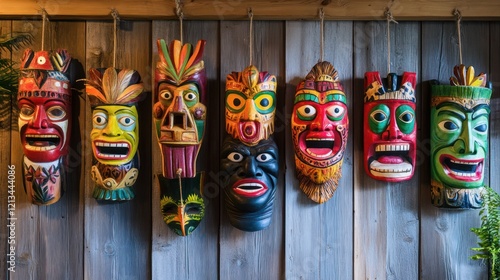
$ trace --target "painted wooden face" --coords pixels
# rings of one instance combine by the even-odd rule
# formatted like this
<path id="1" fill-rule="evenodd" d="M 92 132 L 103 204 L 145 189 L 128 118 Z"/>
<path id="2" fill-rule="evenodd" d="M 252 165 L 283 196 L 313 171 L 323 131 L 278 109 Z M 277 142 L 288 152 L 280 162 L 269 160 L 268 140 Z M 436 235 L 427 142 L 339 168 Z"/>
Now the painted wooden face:
<path id="1" fill-rule="evenodd" d="M 102 105 L 94 108 L 92 112 L 92 118 L 93 128 L 90 135 L 94 156 L 99 162 L 110 165 L 118 165 L 130 162 L 136 154 L 139 138 L 139 129 L 138 114 L 135 105 L 130 106 L 120 105 Z"/>
<path id="2" fill-rule="evenodd" d="M 274 131 L 274 118 L 276 106 L 275 93 L 276 95 L 276 77 L 265 72 L 259 72 L 255 66 L 251 65 L 240 72 L 234 72 L 228 75 L 226 81 L 226 94 L 225 98 L 226 114 L 226 130 L 233 138 L 238 139 L 247 145 L 256 145 L 260 141 L 268 138 Z"/>
<path id="3" fill-rule="evenodd" d="M 416 81 L 415 73 L 405 72 L 401 78 L 392 72 L 388 76 L 385 88 L 378 72 L 366 72 L 365 77 L 364 120 L 364 163 L 366 173 L 371 177 L 378 180 L 393 182 L 408 180 L 413 176 L 416 158 L 416 128 L 415 109 L 416 103 L 414 88 Z"/>
<path id="4" fill-rule="evenodd" d="M 163 40 L 158 40 L 158 47 L 160 58 L 156 68 L 156 102 L 153 109 L 153 113 L 158 140 L 162 152 L 163 164 L 163 176 L 170 179 L 177 178 L 176 171 L 181 170 L 181 177 L 194 177 L 196 173 L 196 162 L 204 133 L 205 127 L 206 108 L 202 103 L 204 93 L 206 86 L 206 77 L 203 62 L 201 58 L 205 41 L 200 40 L 194 51 L 189 43 L 182 46 L 180 41 L 174 40 L 168 50 Z"/>
<path id="5" fill-rule="evenodd" d="M 231 224 L 240 229 L 246 231 L 254 231 L 261 230 L 269 225 L 271 218 L 278 173 L 278 149 L 272 138 L 260 141 L 257 145 L 252 146 L 248 146 L 236 139 L 227 136 L 223 144 L 221 154 L 221 169 L 227 172 L 228 176 L 223 182 L 224 186 L 225 199 Z"/>
<path id="6" fill-rule="evenodd" d="M 488 135 L 489 123 L 488 119 L 490 111 L 489 104 L 491 93 L 490 88 L 463 86 L 443 86 L 432 86 L 431 125 L 431 177 L 433 186 L 442 188 L 473 189 L 483 187 L 485 158 L 488 153 Z M 454 202 L 448 201 L 452 207 Z"/>

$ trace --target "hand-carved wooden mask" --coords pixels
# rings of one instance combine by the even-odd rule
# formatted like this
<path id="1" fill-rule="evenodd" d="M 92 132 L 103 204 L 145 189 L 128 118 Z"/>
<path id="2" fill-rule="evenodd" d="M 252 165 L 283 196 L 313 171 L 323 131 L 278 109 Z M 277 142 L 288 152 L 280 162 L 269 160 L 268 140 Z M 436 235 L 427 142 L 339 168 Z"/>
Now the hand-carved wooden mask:
<path id="1" fill-rule="evenodd" d="M 364 118 L 364 164 L 366 173 L 371 177 L 378 180 L 393 182 L 397 182 L 410 179 L 414 174 L 416 155 L 416 134 L 417 128 L 415 116 L 416 99 L 414 89 L 416 82 L 416 74 L 412 72 L 404 72 L 402 77 L 392 73 L 388 75 L 385 87 L 378 72 L 366 72 L 365 77 Z"/>
<path id="2" fill-rule="evenodd" d="M 92 122 L 93 128 L 90 135 L 94 157 L 97 162 L 92 167 L 92 178 L 96 183 L 93 193 L 93 197 L 100 200 L 129 200 L 135 197 L 133 188 L 139 174 L 139 157 L 137 151 L 139 140 L 139 122 L 136 104 L 142 98 L 143 85 L 139 74 L 136 70 L 107 68 L 104 72 L 91 68 L 89 72 L 89 77 L 86 81 L 86 92 L 89 97 L 92 108 Z"/>
<path id="3" fill-rule="evenodd" d="M 20 111 L 18 122 L 24 154 L 24 180 L 26 192 L 33 203 L 43 205 L 51 204 L 58 201 L 62 193 L 61 184 L 64 173 L 64 157 L 68 152 L 71 122 L 71 85 L 68 77 L 71 58 L 66 50 L 59 50 L 54 52 L 42 51 L 35 52 L 28 48 L 24 53 L 21 64 L 21 74 L 19 82 L 18 103 Z"/>
<path id="4" fill-rule="evenodd" d="M 275 96 L 276 92 L 276 77 L 265 72 L 259 72 L 255 66 L 251 65 L 246 68 L 241 72 L 234 72 L 226 77 L 226 131 L 234 138 L 239 140 L 249 146 L 255 145 L 260 141 L 268 138 L 274 131 L 274 118 L 276 106 Z"/>
<path id="5" fill-rule="evenodd" d="M 341 176 L 341 169 L 344 151 L 346 147 L 348 134 L 348 119 L 346 98 L 336 70 L 330 62 L 319 62 L 312 69 L 306 77 L 297 87 L 292 115 L 292 138 L 295 150 L 295 161 L 300 188 L 309 198 L 318 203 L 323 203 L 332 197 Z"/>
<path id="6" fill-rule="evenodd" d="M 480 208 L 482 204 L 482 198 L 485 162 L 485 158 L 488 153 L 488 137 L 491 89 L 486 87 L 486 75 L 482 73 L 474 78 L 474 70 L 471 66 L 466 72 L 464 65 L 455 66 L 455 76 L 451 78 L 453 85 L 433 85 L 431 89 L 431 129 L 430 133 L 431 141 L 431 171 L 432 201 L 435 206 L 447 208 Z M 458 80 L 458 84 L 453 82 Z"/>
<path id="7" fill-rule="evenodd" d="M 158 140 L 162 153 L 162 173 L 159 177 L 162 213 L 165 221 L 172 230 L 179 235 L 185 236 L 193 232 L 199 224 L 204 215 L 204 203 L 202 195 L 203 172 L 196 173 L 196 163 L 205 128 L 206 108 L 203 104 L 206 86 L 206 76 L 202 57 L 205 44 L 205 40 L 200 40 L 194 48 L 190 43 L 182 45 L 180 41 L 174 39 L 168 48 L 164 40 L 157 40 L 160 60 L 156 65 L 155 78 L 155 103 L 153 113 Z"/>

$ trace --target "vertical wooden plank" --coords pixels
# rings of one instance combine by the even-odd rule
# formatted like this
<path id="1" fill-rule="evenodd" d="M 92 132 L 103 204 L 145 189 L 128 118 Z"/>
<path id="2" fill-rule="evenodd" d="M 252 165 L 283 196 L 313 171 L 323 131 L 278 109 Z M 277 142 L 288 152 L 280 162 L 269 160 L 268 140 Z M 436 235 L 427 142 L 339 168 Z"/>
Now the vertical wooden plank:
<path id="1" fill-rule="evenodd" d="M 342 169 L 342 178 L 334 196 L 329 201 L 319 205 L 313 202 L 303 194 L 299 187 L 295 174 L 294 151 L 291 141 L 291 133 L 289 126 L 286 130 L 286 139 L 285 154 L 287 171 L 285 175 L 286 186 L 285 209 L 285 245 L 286 279 L 352 279 L 353 275 L 353 135 L 354 128 L 352 118 L 356 114 L 353 110 L 354 97 L 353 86 L 352 45 L 353 27 L 352 22 L 333 22 L 327 21 L 325 25 L 325 51 L 324 60 L 331 62 L 337 69 L 347 97 L 348 111 L 350 122 L 348 143 L 345 151 Z M 288 21 L 286 25 L 286 100 L 285 108 L 287 116 L 291 115 L 296 85 L 303 79 L 318 60 L 320 49 L 320 28 L 318 22 L 302 22 Z"/>
<path id="2" fill-rule="evenodd" d="M 493 92 L 490 105 L 491 110 L 490 119 L 490 143 L 489 147 L 490 151 L 489 159 L 490 165 L 490 186 L 497 191 L 496 192 L 500 193 L 500 175 L 496 167 L 500 165 L 499 158 L 500 160 L 500 100 L 499 96 L 500 88 L 500 52 L 494 50 L 500 50 L 500 23 L 496 22 L 490 22 L 490 53 L 489 64 L 490 68 L 488 81 L 492 81 L 493 87 Z"/>
<path id="3" fill-rule="evenodd" d="M 228 217 L 223 206 L 221 215 L 220 250 L 220 279 L 278 279 L 283 277 L 283 226 L 283 173 L 280 172 L 274 204 L 272 221 L 268 228 L 255 232 L 245 232 L 235 228 L 229 224 Z M 284 155 L 285 151 L 283 144 L 284 122 L 283 107 L 279 107 L 285 98 L 283 82 L 284 68 L 284 39 L 283 22 L 258 21 L 254 23 L 254 35 L 253 64 L 261 71 L 266 71 L 278 77 L 278 89 L 277 94 L 278 106 L 275 121 L 277 125 L 274 137 L 280 153 Z M 223 105 L 225 95 L 225 77 L 233 71 L 239 72 L 249 65 L 250 58 L 249 41 L 249 21 L 221 21 L 221 89 L 219 94 Z M 221 133 L 223 138 L 226 134 L 225 129 L 224 105 L 221 106 Z"/>
<path id="4" fill-rule="evenodd" d="M 421 272 L 420 279 L 487 279 L 487 266 L 480 262 L 470 260 L 470 256 L 475 253 L 469 249 L 477 245 L 476 236 L 470 232 L 470 228 L 480 226 L 478 210 L 449 210 L 436 208 L 431 204 L 430 193 L 430 176 L 429 159 L 430 153 L 429 126 L 430 118 L 429 114 L 423 114 L 421 124 L 422 138 L 425 143 L 422 148 L 426 158 L 420 171 L 421 175 L 421 251 L 420 256 Z M 449 78 L 452 74 L 454 65 L 459 64 L 456 27 L 455 22 L 423 22 L 422 27 L 422 94 L 423 106 L 430 106 L 430 89 L 428 81 L 434 79 L 447 83 Z M 489 24 L 484 22 L 462 22 L 462 40 L 463 64 L 468 65 L 473 65 L 477 72 L 488 72 L 489 36 Z M 487 174 L 484 183 L 488 184 Z"/>
<path id="5" fill-rule="evenodd" d="M 139 148 L 141 163 L 138 180 L 136 184 L 136 197 L 131 201 L 119 203 L 107 202 L 97 202 L 92 196 L 94 184 L 89 176 L 92 163 L 92 154 L 89 136 L 92 125 L 90 106 L 86 109 L 85 150 L 86 161 L 85 166 L 86 173 L 85 196 L 85 239 L 84 274 L 86 279 L 151 279 L 150 265 L 150 251 L 151 197 L 150 165 L 151 151 L 149 147 L 151 126 L 150 116 L 152 111 L 149 106 L 151 94 L 147 94 L 145 101 L 138 104 L 140 129 L 139 136 L 140 141 Z M 151 28 L 151 21 L 126 21 L 120 23 L 118 34 L 116 68 L 126 68 L 138 70 L 145 82 L 146 90 L 150 89 L 149 84 L 151 77 L 149 73 L 151 57 L 149 52 Z M 111 67 L 113 58 L 113 24 L 109 22 L 99 22 L 89 21 L 87 25 L 87 68 Z"/>
<path id="6" fill-rule="evenodd" d="M 217 70 L 219 66 L 219 50 L 218 33 L 219 25 L 217 21 L 184 21 L 183 28 L 183 42 L 195 45 L 199 39 L 203 39 L 207 41 L 203 55 L 208 83 L 205 99 L 205 104 L 207 108 L 207 118 L 206 129 L 200 153 L 198 157 L 197 168 L 205 171 L 205 181 L 203 193 L 205 206 L 205 215 L 201 223 L 193 233 L 185 237 L 178 236 L 164 223 L 160 208 L 160 191 L 157 174 L 161 174 L 162 158 L 155 131 L 151 131 L 151 144 L 153 152 L 152 181 L 153 190 L 152 205 L 152 223 L 153 227 L 152 240 L 152 279 L 218 279 L 218 244 L 219 206 L 220 192 L 218 182 L 218 160 L 220 135 L 219 130 L 219 74 Z M 152 54 L 151 72 L 153 76 L 158 58 L 157 39 L 165 39 L 167 43 L 179 38 L 179 26 L 178 21 L 153 21 L 152 38 L 150 49 Z M 147 116 L 152 122 L 152 113 Z M 152 100 L 150 107 L 154 105 Z"/>
<path id="7" fill-rule="evenodd" d="M 354 252 L 355 256 L 354 267 L 354 279 L 418 279 L 418 249 L 419 233 L 418 210 L 418 180 L 419 176 L 418 165 L 413 178 L 405 182 L 391 183 L 375 180 L 368 176 L 364 169 L 363 150 L 364 136 L 363 102 L 364 90 L 364 73 L 368 71 L 379 71 L 382 78 L 387 75 L 387 46 L 386 22 L 355 22 L 354 27 L 354 101 L 354 138 L 355 142 L 354 187 L 354 210 L 355 214 L 354 229 Z M 418 76 L 419 64 L 420 23 L 412 22 L 402 22 L 398 24 L 391 24 L 391 72 L 402 75 L 404 71 L 416 72 Z M 419 91 L 416 94 L 418 104 L 421 104 Z"/>

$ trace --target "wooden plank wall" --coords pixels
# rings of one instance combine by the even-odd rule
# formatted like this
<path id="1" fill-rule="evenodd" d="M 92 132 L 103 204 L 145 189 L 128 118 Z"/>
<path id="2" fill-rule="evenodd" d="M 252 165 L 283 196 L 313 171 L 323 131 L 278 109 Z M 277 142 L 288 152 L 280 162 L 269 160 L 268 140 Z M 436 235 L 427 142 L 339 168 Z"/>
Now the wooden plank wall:
<path id="1" fill-rule="evenodd" d="M 487 264 L 469 259 L 478 239 L 468 230 L 479 225 L 478 211 L 448 211 L 435 208 L 430 204 L 429 165 L 429 79 L 447 80 L 458 61 L 457 37 L 455 22 L 402 22 L 391 26 L 391 70 L 400 74 L 404 71 L 417 71 L 418 133 L 417 170 L 413 179 L 403 183 L 382 183 L 365 176 L 362 163 L 363 145 L 362 118 L 363 78 L 366 71 L 380 71 L 383 77 L 387 74 L 387 46 L 385 21 L 325 21 L 325 59 L 333 63 L 338 70 L 347 95 L 350 123 L 348 141 L 340 184 L 333 198 L 322 205 L 314 204 L 302 194 L 296 181 L 290 123 L 295 87 L 319 59 L 319 23 L 314 21 L 254 21 L 253 63 L 262 71 L 267 70 L 278 77 L 278 100 L 275 139 L 280 151 L 280 171 L 272 224 L 265 230 L 249 233 L 236 230 L 228 223 L 219 183 L 219 147 L 225 135 L 224 120 L 224 91 L 226 75 L 232 71 L 240 71 L 249 64 L 249 21 L 184 21 L 184 41 L 194 43 L 199 39 L 208 40 L 204 55 L 209 85 L 207 94 L 208 124 L 199 160 L 199 168 L 206 171 L 205 199 L 207 206 L 205 218 L 197 230 L 189 237 L 178 237 L 164 224 L 159 207 L 159 188 L 156 175 L 161 171 L 161 160 L 151 117 L 154 66 L 158 58 L 156 40 L 163 37 L 168 41 L 179 37 L 179 21 L 122 21 L 118 34 L 117 66 L 139 70 L 149 93 L 139 106 L 141 168 L 136 197 L 132 202 L 114 204 L 96 202 L 91 196 L 93 186 L 89 174 L 92 158 L 90 147 L 90 107 L 84 93 L 74 97 L 69 179 L 65 195 L 56 205 L 37 207 L 28 203 L 22 184 L 22 164 L 15 102 L 2 103 L 0 138 L 0 225 L 0 277 L 12 279 L 417 279 L 487 279 Z M 500 192 L 498 165 L 500 137 L 500 22 L 462 22 L 462 37 L 464 63 L 489 74 L 494 86 L 490 124 L 490 149 L 487 182 Z M 52 48 L 66 48 L 86 71 L 91 67 L 108 67 L 112 65 L 113 27 L 112 21 L 50 21 L 47 43 Z M 5 225 L 7 218 L 7 176 L 8 164 L 16 167 L 16 271 L 8 273 L 6 260 L 8 231 Z M 41 21 L 26 19 L 0 20 L 1 33 L 24 30 L 32 32 L 35 38 L 32 48 L 40 49 Z M 23 51 L 13 51 L 12 58 L 18 62 Z"/>

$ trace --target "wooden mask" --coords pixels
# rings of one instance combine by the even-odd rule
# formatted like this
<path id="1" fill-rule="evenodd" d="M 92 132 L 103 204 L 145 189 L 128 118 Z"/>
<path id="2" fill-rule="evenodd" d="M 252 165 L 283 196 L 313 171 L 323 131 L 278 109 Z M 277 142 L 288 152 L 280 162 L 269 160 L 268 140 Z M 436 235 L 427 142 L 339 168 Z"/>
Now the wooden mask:
<path id="1" fill-rule="evenodd" d="M 139 173 L 139 156 L 137 150 L 139 139 L 139 122 L 136 104 L 143 96 L 143 85 L 139 74 L 136 70 L 108 68 L 99 70 L 91 68 L 89 72 L 89 77 L 86 81 L 86 92 L 89 97 L 92 109 L 92 122 L 93 128 L 90 134 L 92 149 L 95 161 L 91 171 L 91 176 L 95 183 L 93 197 L 99 200 L 109 200 L 114 201 L 129 200 L 135 197 L 133 188 Z"/>
<path id="2" fill-rule="evenodd" d="M 378 72 L 366 72 L 365 77 L 364 118 L 364 165 L 366 173 L 372 178 L 383 181 L 396 182 L 408 180 L 413 176 L 416 158 L 416 134 L 417 128 L 415 116 L 416 101 L 414 88 L 416 84 L 416 74 L 412 72 L 404 72 L 402 76 L 398 76 L 394 73 L 389 73 L 384 87 Z"/>
<path id="3" fill-rule="evenodd" d="M 255 66 L 251 65 L 240 72 L 234 72 L 226 77 L 226 130 L 233 138 L 238 139 L 245 144 L 250 146 L 255 145 L 264 139 L 268 139 L 270 135 L 274 132 L 274 118 L 276 106 L 275 96 L 276 94 L 276 77 L 266 72 L 259 72 Z"/>
<path id="4" fill-rule="evenodd" d="M 337 71 L 331 63 L 325 61 L 317 63 L 302 82 L 298 84 L 295 96 L 291 122 L 292 122 L 292 139 L 294 144 L 296 169 L 300 187 L 309 198 L 318 203 L 323 203 L 332 197 L 341 176 L 341 169 L 344 151 L 347 145 L 348 129 L 348 119 L 346 97 L 338 77 Z"/>
<path id="5" fill-rule="evenodd" d="M 65 157 L 68 153 L 71 122 L 71 85 L 68 77 L 71 58 L 66 50 L 59 50 L 54 52 L 42 51 L 35 52 L 27 48 L 22 59 L 18 93 L 18 104 L 20 111 L 18 123 L 24 154 L 24 183 L 26 191 L 33 204 L 48 205 L 57 202 L 62 194 L 62 184 L 64 172 Z"/>
<path id="6" fill-rule="evenodd" d="M 205 44 L 205 40 L 199 40 L 195 48 L 190 44 L 182 45 L 180 41 L 174 39 L 168 48 L 164 40 L 160 38 L 157 42 L 160 61 L 156 64 L 155 79 L 155 104 L 153 108 L 153 114 L 158 140 L 162 154 L 162 173 L 159 177 L 161 192 L 161 206 L 165 222 L 176 233 L 183 236 L 190 234 L 198 225 L 204 214 L 204 204 L 202 196 L 203 174 L 196 172 L 196 163 L 205 128 L 206 108 L 203 103 L 206 86 L 206 76 L 202 57 Z M 186 203 L 189 199 L 197 201 L 187 208 Z M 177 217 L 172 217 L 175 203 L 179 207 L 175 208 Z M 189 218 L 192 212 L 196 212 L 193 217 Z M 197 211 L 193 210 L 195 204 Z"/>
<path id="7" fill-rule="evenodd" d="M 485 159 L 488 152 L 488 137 L 491 89 L 486 87 L 486 75 L 484 74 L 474 77 L 474 69 L 470 66 L 466 73 L 465 66 L 461 65 L 455 67 L 456 78 L 452 77 L 453 84 L 459 81 L 457 85 L 433 85 L 431 89 L 431 183 L 432 189 L 431 196 L 433 204 L 438 207 L 451 208 L 480 208 L 482 204 L 482 199 Z"/>

